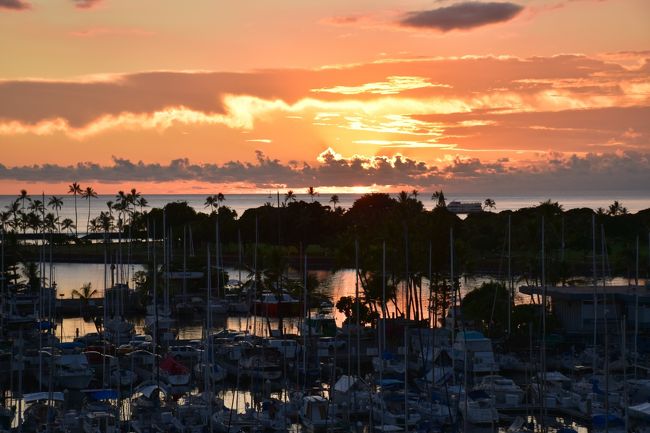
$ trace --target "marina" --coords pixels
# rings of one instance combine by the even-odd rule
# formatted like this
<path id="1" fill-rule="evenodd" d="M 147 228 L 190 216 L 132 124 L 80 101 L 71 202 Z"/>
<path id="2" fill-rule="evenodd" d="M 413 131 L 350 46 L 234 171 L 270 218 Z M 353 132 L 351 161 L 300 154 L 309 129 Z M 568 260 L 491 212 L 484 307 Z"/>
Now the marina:
<path id="1" fill-rule="evenodd" d="M 306 250 L 289 260 L 287 250 L 255 242 L 227 247 L 238 252 L 238 266 L 225 265 L 219 217 L 215 211 L 215 243 L 192 240 L 188 226 L 169 223 L 166 207 L 162 212 L 162 224 L 146 220 L 147 237 L 129 235 L 130 229 L 85 244 L 104 251 L 104 264 L 53 261 L 54 238 L 43 229 L 35 244 L 2 231 L 1 365 L 2 429 L 13 432 L 344 432 L 581 432 L 647 432 L 647 403 L 650 398 L 648 334 L 650 327 L 650 288 L 641 277 L 607 277 L 606 237 L 602 236 L 600 255 L 593 244 L 593 278 L 584 283 L 546 283 L 547 272 L 543 267 L 533 283 L 517 284 L 511 271 L 510 216 L 508 222 L 507 274 L 502 277 L 464 273 L 456 258 L 453 226 L 448 229 L 447 261 L 433 274 L 433 244 L 429 243 L 428 271 L 413 279 L 410 246 L 404 246 L 406 279 L 389 276 L 396 268 L 387 264 L 387 242 L 365 253 L 356 239 L 350 246 L 352 268 L 310 270 Z M 39 263 L 16 261 L 20 248 L 41 251 Z M 151 259 L 143 263 L 132 262 L 131 253 L 138 249 Z M 379 267 L 365 267 L 364 253 L 379 259 Z M 132 227 L 142 226 L 144 214 L 132 213 Z M 432 215 L 454 215 L 439 208 Z M 458 224 L 472 224 L 472 215 Z M 538 252 L 545 266 L 545 248 Z"/>

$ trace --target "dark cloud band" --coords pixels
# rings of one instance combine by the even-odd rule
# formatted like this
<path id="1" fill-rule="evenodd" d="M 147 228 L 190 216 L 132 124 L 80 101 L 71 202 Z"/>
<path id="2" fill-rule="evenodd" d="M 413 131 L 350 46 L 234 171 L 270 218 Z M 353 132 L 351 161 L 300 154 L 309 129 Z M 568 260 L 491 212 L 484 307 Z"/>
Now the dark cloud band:
<path id="1" fill-rule="evenodd" d="M 456 29 L 461 29 L 466 30 L 494 23 L 507 21 L 513 18 L 523 10 L 523 7 L 514 3 L 506 2 L 490 2 L 486 3 L 476 2 L 463 2 L 449 6 L 430 10 L 416 11 L 408 13 L 399 23 L 403 26 L 430 29 L 435 29 L 444 32 Z"/>
<path id="2" fill-rule="evenodd" d="M 592 191 L 602 188 L 606 190 L 641 191 L 650 183 L 650 154 L 642 152 L 593 153 L 582 156 L 551 154 L 544 164 L 517 166 L 509 163 L 507 159 L 486 163 L 476 158 L 468 159 L 457 158 L 446 166 L 436 166 L 399 155 L 391 158 L 382 156 L 366 157 L 358 156 L 344 158 L 329 149 L 320 155 L 318 164 L 289 162 L 285 164 L 258 151 L 254 162 L 229 161 L 223 164 L 206 163 L 198 164 L 185 159 L 172 160 L 169 164 L 134 162 L 127 159 L 115 158 L 111 166 L 87 162 L 66 166 L 51 164 L 11 167 L 0 164 L 0 180 L 31 182 L 68 182 L 73 179 L 86 182 L 93 181 L 103 183 L 192 181 L 196 182 L 249 184 L 259 188 L 283 186 L 298 188 L 308 185 L 338 187 L 361 186 L 397 186 L 406 185 L 422 188 L 429 188 L 443 185 L 458 191 L 489 192 L 505 192 L 524 189 L 529 192 Z"/>
<path id="3" fill-rule="evenodd" d="M 0 0 L 0 9 L 21 10 L 26 10 L 31 9 L 31 5 L 27 2 L 22 0 Z"/>

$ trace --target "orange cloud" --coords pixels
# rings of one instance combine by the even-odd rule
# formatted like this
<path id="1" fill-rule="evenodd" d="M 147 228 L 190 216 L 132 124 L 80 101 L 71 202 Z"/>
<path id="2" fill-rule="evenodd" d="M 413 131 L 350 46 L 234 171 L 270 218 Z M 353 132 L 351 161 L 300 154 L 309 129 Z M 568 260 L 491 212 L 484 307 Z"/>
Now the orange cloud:
<path id="1" fill-rule="evenodd" d="M 650 147 L 647 111 L 650 106 L 650 81 L 646 63 L 636 69 L 589 56 L 564 55 L 549 57 L 520 58 L 509 56 L 394 60 L 313 70 L 274 70 L 243 73 L 191 72 L 156 72 L 88 77 L 63 81 L 25 80 L 0 80 L 0 126 L 0 144 L 7 144 L 3 163 L 24 163 L 27 153 L 33 162 L 74 160 L 92 140 L 95 155 L 104 163 L 115 153 L 126 152 L 132 158 L 156 157 L 156 161 L 190 157 L 196 160 L 210 160 L 216 152 L 223 157 L 250 162 L 255 143 L 263 143 L 265 151 L 278 155 L 282 163 L 291 160 L 312 162 L 322 148 L 334 147 L 344 154 L 384 155 L 390 159 L 398 155 L 429 164 L 479 154 L 484 165 L 508 156 L 518 163 L 551 150 L 583 154 L 598 148 L 640 150 Z M 22 143 L 20 148 L 9 144 Z"/>

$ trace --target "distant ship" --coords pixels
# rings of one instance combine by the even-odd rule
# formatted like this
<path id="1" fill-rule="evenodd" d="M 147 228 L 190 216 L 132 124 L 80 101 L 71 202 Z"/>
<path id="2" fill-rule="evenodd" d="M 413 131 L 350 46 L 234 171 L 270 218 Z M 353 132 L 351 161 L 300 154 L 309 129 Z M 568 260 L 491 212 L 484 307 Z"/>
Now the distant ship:
<path id="1" fill-rule="evenodd" d="M 457 201 L 451 201 L 447 206 L 447 210 L 453 213 L 460 214 L 479 213 L 484 211 L 480 202 L 467 202 L 465 203 Z"/>

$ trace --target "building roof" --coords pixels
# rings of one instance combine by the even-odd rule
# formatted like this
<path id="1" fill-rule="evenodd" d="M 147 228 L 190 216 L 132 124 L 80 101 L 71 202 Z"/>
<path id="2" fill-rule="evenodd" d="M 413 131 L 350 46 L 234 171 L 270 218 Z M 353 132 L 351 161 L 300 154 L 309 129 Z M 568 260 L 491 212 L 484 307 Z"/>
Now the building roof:
<path id="1" fill-rule="evenodd" d="M 564 286 L 560 287 L 552 286 L 547 286 L 546 291 L 547 295 L 555 299 L 574 300 L 592 300 L 595 291 L 601 297 L 605 289 L 605 294 L 612 300 L 627 302 L 631 302 L 635 301 L 637 295 L 640 302 L 650 303 L 650 289 L 646 286 L 627 286 L 619 285 L 617 286 Z M 522 286 L 519 290 L 521 293 L 529 295 L 543 295 L 543 286 Z"/>

